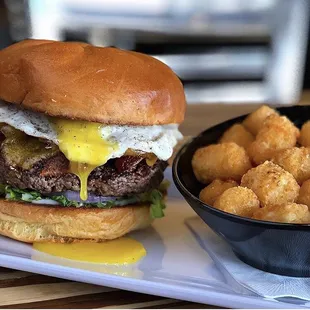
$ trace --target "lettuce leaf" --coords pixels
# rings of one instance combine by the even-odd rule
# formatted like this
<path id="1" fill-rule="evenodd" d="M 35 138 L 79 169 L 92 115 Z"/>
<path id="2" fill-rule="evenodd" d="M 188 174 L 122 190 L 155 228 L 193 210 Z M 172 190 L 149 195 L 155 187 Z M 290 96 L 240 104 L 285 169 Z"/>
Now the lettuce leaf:
<path id="1" fill-rule="evenodd" d="M 29 202 L 42 199 L 41 194 L 35 191 L 24 190 L 22 189 L 14 188 L 10 186 L 5 186 L 4 191 L 5 194 L 7 199 L 17 200 L 18 201 L 20 200 Z"/>
<path id="2" fill-rule="evenodd" d="M 168 189 L 170 186 L 170 181 L 168 180 L 163 180 L 160 185 L 159 184 L 158 190 L 163 193 L 166 193 Z"/>
<path id="3" fill-rule="evenodd" d="M 70 200 L 63 195 L 57 195 L 49 197 L 51 199 L 58 202 L 61 205 L 67 207 L 79 207 L 80 205 L 80 203 L 79 202 Z"/>
<path id="4" fill-rule="evenodd" d="M 150 210 L 152 218 L 159 218 L 164 217 L 164 211 L 163 211 L 166 207 L 165 203 L 164 202 L 164 198 L 162 194 L 159 190 L 153 190 L 150 195 L 151 195 L 151 208 Z"/>
<path id="5" fill-rule="evenodd" d="M 164 212 L 163 211 L 166 207 L 165 203 L 164 202 L 164 198 L 162 192 L 159 190 L 155 189 L 151 191 L 146 193 L 140 194 L 140 198 L 142 202 L 150 202 L 151 204 L 151 208 L 150 210 L 152 218 L 160 218 L 164 216 Z"/>
<path id="6" fill-rule="evenodd" d="M 75 201 L 69 199 L 63 195 L 45 196 L 36 191 L 20 189 L 7 185 L 0 184 L 0 195 L 5 196 L 5 198 L 10 200 L 30 202 L 34 201 L 38 201 L 42 199 L 50 199 L 58 202 L 61 206 L 68 207 L 91 207 L 104 208 L 106 209 L 119 206 L 125 203 L 145 202 L 149 202 L 151 206 L 150 213 L 152 218 L 160 218 L 164 216 L 164 212 L 163 211 L 166 207 L 164 200 L 164 195 L 161 193 L 166 191 L 169 185 L 166 183 L 159 189 L 155 189 L 149 192 L 144 193 L 128 197 L 124 197 L 113 201 L 94 203 L 82 203 Z"/>

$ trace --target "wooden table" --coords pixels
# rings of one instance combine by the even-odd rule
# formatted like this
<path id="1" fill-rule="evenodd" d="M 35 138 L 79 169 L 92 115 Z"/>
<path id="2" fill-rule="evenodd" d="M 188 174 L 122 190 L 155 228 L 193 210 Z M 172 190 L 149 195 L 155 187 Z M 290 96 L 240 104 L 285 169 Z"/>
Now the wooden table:
<path id="1" fill-rule="evenodd" d="M 101 308 L 105 307 L 114 308 L 215 308 L 211 306 L 170 299 L 125 291 L 59 279 L 55 278 L 2 268 L 0 266 L 0 308 Z M 187 111 L 186 120 L 180 128 L 184 135 L 194 135 L 206 128 L 230 118 L 247 113 L 257 108 L 257 105 L 241 104 L 243 105 L 225 105 L 215 104 L 213 105 L 189 105 Z M 303 102 L 309 98 L 308 94 Z"/>

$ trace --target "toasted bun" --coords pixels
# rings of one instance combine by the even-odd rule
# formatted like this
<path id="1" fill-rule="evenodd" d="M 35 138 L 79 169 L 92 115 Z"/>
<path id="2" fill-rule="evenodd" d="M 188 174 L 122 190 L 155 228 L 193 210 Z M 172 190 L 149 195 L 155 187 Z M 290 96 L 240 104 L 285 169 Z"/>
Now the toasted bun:
<path id="1" fill-rule="evenodd" d="M 185 98 L 182 83 L 169 67 L 152 57 L 143 54 L 106 47 L 96 47 L 84 43 L 72 42 L 61 42 L 45 40 L 24 40 L 0 51 L 0 98 L 8 102 L 18 104 L 32 110 L 45 113 L 54 116 L 111 124 L 134 125 L 148 125 L 178 123 L 183 121 L 185 110 Z"/>
<path id="2" fill-rule="evenodd" d="M 96 208 L 88 209 L 86 208 L 82 209 L 58 207 L 52 207 L 11 201 L 0 199 L 0 234 L 4 235 L 23 242 L 58 242 L 63 243 L 89 241 L 97 242 L 114 239 L 122 236 L 134 230 L 145 228 L 152 222 L 149 210 L 149 205 L 137 206 L 132 205 L 125 207 L 106 209 L 100 209 Z"/>

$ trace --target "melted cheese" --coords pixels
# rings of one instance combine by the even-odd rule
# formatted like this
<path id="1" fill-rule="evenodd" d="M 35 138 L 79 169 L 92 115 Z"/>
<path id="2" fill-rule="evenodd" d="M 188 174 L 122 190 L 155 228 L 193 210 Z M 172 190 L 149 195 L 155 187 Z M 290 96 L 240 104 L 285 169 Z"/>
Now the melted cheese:
<path id="1" fill-rule="evenodd" d="M 1 145 L 1 151 L 3 156 L 8 164 L 13 167 L 20 167 L 27 170 L 31 169 L 35 163 L 43 159 L 48 158 L 54 155 L 59 151 L 57 146 L 54 144 L 48 144 L 36 138 L 29 136 L 22 132 L 8 125 L 3 125 L 5 126 L 1 126 L 1 132 L 5 135 L 5 139 Z"/>
<path id="2" fill-rule="evenodd" d="M 148 154 L 150 155 L 146 157 L 146 161 L 147 165 L 152 167 L 156 162 L 157 161 L 157 157 L 153 154 Z"/>
<path id="3" fill-rule="evenodd" d="M 80 196 L 82 200 L 87 200 L 87 182 L 89 174 L 91 173 L 93 169 L 106 163 L 111 156 L 118 148 L 117 143 L 113 143 L 106 140 L 102 137 L 101 132 L 103 125 L 95 123 L 84 121 L 61 119 L 52 119 L 51 121 L 54 125 L 57 135 L 59 149 L 63 152 L 70 162 L 70 171 L 79 177 L 80 181 Z"/>
<path id="4" fill-rule="evenodd" d="M 141 243 L 128 237 L 123 237 L 115 240 L 99 243 L 73 243 L 69 244 L 53 243 L 34 243 L 33 246 L 34 249 L 51 255 L 73 260 L 85 262 L 120 265 L 136 263 L 146 255 L 146 251 Z"/>

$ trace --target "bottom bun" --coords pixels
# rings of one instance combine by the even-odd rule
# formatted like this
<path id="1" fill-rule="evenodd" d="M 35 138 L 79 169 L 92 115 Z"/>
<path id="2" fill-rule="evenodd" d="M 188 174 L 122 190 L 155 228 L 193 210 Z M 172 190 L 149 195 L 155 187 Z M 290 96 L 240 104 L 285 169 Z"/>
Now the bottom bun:
<path id="1" fill-rule="evenodd" d="M 0 199 L 0 234 L 4 235 L 17 240 L 30 243 L 35 242 L 54 242 L 65 243 L 89 241 L 96 242 L 118 238 L 132 231 L 145 228 L 151 224 L 152 220 L 150 216 L 150 204 L 138 205 L 133 205 L 108 209 L 90 208 L 80 208 L 58 207 L 28 203 L 25 203 Z"/>

